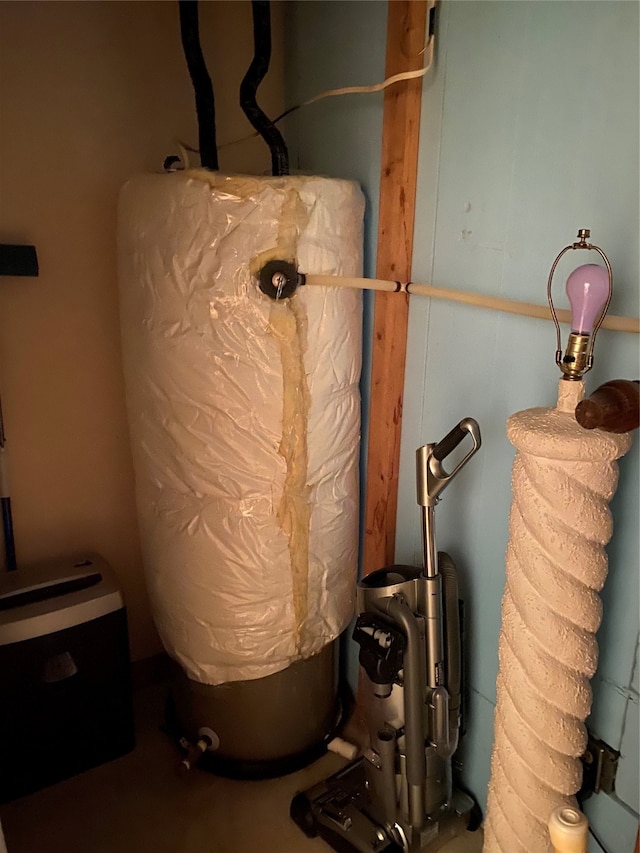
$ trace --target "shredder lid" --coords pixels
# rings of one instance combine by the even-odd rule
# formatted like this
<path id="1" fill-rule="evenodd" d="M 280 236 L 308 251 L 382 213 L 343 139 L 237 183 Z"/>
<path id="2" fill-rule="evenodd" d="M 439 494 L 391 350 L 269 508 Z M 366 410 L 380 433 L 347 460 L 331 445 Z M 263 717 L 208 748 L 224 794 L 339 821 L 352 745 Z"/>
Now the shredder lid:
<path id="1" fill-rule="evenodd" d="M 6 645 L 42 636 L 82 624 L 123 608 L 124 602 L 113 571 L 101 556 L 91 554 L 42 562 L 0 575 L 0 645 Z"/>

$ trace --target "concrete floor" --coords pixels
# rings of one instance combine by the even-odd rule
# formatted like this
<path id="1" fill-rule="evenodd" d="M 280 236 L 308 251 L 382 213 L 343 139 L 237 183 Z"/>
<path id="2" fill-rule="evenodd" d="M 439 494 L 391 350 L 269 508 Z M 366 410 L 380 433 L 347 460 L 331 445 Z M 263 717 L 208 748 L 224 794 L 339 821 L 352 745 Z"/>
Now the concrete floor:
<path id="1" fill-rule="evenodd" d="M 231 781 L 197 770 L 185 775 L 177 772 L 178 752 L 160 729 L 165 691 L 155 686 L 136 693 L 137 745 L 131 754 L 0 808 L 8 853 L 201 853 L 331 853 L 321 839 L 307 839 L 287 815 L 292 795 L 329 776 L 345 764 L 344 760 L 330 753 L 298 773 L 270 781 Z M 443 849 L 443 853 L 479 853 L 482 843 L 481 830 L 456 840 Z"/>

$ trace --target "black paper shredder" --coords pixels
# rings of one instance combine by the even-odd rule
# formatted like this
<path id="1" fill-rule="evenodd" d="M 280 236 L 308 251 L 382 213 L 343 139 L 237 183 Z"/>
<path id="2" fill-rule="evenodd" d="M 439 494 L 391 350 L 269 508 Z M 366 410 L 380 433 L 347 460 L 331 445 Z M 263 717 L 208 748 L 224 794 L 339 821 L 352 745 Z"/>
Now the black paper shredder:
<path id="1" fill-rule="evenodd" d="M 113 571 L 101 556 L 91 556 L 46 562 L 0 575 L 0 802 L 5 802 L 35 791 L 127 753 L 135 746 L 126 609 Z"/>

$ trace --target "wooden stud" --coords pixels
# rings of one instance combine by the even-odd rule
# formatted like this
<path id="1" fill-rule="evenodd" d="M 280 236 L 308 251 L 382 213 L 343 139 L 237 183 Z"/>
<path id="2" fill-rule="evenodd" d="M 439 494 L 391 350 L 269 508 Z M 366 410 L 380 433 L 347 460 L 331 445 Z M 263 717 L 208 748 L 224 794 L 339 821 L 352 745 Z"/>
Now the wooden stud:
<path id="1" fill-rule="evenodd" d="M 394 562 L 399 460 L 408 314 L 408 296 L 397 294 L 377 293 L 375 297 L 370 410 L 363 564 L 365 574 Z M 411 278 L 422 84 L 422 78 L 397 83 L 385 90 L 383 109 L 383 125 L 377 261 L 376 277 L 407 282 Z M 385 76 L 419 69 L 423 66 L 426 37 L 427 0 L 389 0 L 388 9 Z"/>

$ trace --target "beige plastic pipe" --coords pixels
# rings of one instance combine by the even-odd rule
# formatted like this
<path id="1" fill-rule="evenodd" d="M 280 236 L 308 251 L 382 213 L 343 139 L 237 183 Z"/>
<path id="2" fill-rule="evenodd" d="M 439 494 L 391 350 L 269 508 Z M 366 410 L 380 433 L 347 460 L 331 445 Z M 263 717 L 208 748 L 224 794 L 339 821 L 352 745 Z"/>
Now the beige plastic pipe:
<path id="1" fill-rule="evenodd" d="M 555 853 L 587 853 L 588 841 L 588 821 L 586 817 L 581 811 L 571 808 L 558 808 L 552 813 L 548 823 L 549 837 Z"/>
<path id="2" fill-rule="evenodd" d="M 513 496 L 506 561 L 506 584 L 503 598 L 493 747 L 483 853 L 554 853 L 547 827 L 552 812 L 559 808 L 576 808 L 575 795 L 582 783 L 581 757 L 588 743 L 584 722 L 592 705 L 590 682 L 596 670 L 598 652 L 595 634 L 600 624 L 602 607 L 599 593 L 606 580 L 608 565 L 604 547 L 612 535 L 612 519 L 608 505 L 618 485 L 617 460 L 631 447 L 632 435 L 583 430 L 574 419 L 575 407 L 584 395 L 584 382 L 560 380 L 557 408 L 535 408 L 512 415 L 507 422 L 507 436 L 517 450 L 512 473 Z"/>
<path id="3" fill-rule="evenodd" d="M 551 320 L 551 314 L 548 306 L 519 301 L 456 289 L 437 287 L 429 284 L 403 283 L 385 280 L 324 275 L 306 275 L 306 284 L 311 286 L 344 287 L 390 292 L 401 292 L 461 303 L 492 310 L 540 319 Z M 602 324 L 602 328 L 636 334 L 640 333 L 640 318 L 617 316 L 607 314 Z M 560 322 L 570 323 L 571 319 L 570 311 L 558 310 L 557 314 Z"/>

